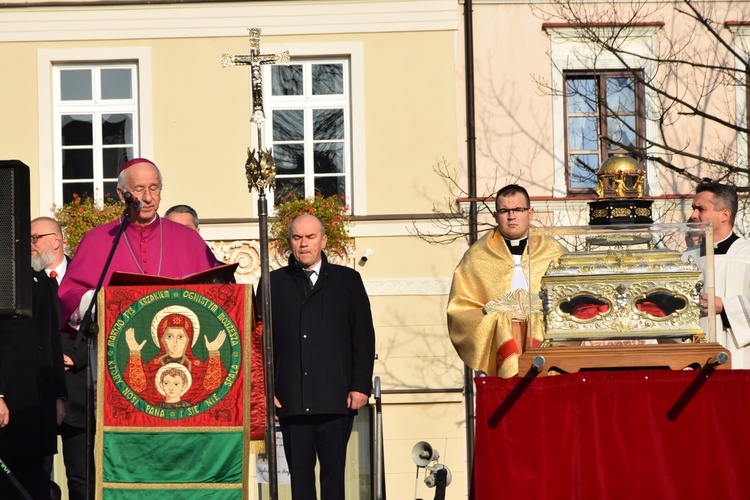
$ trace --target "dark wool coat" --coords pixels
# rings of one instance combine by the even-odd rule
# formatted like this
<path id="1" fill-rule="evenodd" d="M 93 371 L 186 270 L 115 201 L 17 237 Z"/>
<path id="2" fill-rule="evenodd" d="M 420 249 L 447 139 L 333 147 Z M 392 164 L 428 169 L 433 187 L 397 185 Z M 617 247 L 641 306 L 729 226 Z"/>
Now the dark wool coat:
<path id="1" fill-rule="evenodd" d="M 299 265 L 290 256 L 289 265 L 271 273 L 272 317 L 275 382 L 275 393 L 282 406 L 277 412 L 279 418 L 303 415 L 334 414 L 350 414 L 347 404 L 348 392 L 357 391 L 369 395 L 371 391 L 375 349 L 374 330 L 369 300 L 359 273 L 352 269 L 328 263 L 324 254 L 320 274 L 314 288 L 310 291 L 307 277 Z"/>
<path id="2" fill-rule="evenodd" d="M 51 455 L 57 451 L 56 398 L 66 398 L 65 379 L 58 322 L 49 279 L 45 272 L 32 272 L 33 318 L 0 318 L 0 393 L 4 394 L 10 417 L 8 426 L 0 430 L 0 456 L 18 454 L 34 454 Z"/>
<path id="3" fill-rule="evenodd" d="M 63 354 L 69 356 L 75 365 L 72 369 L 65 371 L 66 386 L 68 393 L 68 399 L 65 404 L 66 415 L 64 421 L 68 425 L 79 428 L 85 428 L 86 422 L 86 392 L 88 387 L 87 378 L 87 367 L 89 356 L 87 344 L 82 334 L 79 339 L 77 333 L 70 333 L 62 331 L 61 336 Z M 55 293 L 55 298 L 59 314 L 60 308 L 59 301 Z M 66 256 L 69 264 L 70 259 Z"/>

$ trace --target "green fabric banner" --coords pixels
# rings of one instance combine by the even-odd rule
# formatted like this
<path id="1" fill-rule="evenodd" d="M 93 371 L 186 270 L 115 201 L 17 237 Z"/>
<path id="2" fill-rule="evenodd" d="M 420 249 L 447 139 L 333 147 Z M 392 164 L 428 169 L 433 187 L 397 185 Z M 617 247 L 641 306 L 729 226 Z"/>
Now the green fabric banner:
<path id="1" fill-rule="evenodd" d="M 242 489 L 239 487 L 231 489 L 217 489 L 213 488 L 207 489 L 190 488 L 178 489 L 126 489 L 104 488 L 104 496 L 109 500 L 242 500 Z"/>
<path id="2" fill-rule="evenodd" d="M 237 432 L 126 432 L 115 432 L 109 431 L 106 435 L 103 453 L 103 479 L 105 483 L 242 483 L 242 462 L 237 460 L 243 453 L 243 432 Z"/>

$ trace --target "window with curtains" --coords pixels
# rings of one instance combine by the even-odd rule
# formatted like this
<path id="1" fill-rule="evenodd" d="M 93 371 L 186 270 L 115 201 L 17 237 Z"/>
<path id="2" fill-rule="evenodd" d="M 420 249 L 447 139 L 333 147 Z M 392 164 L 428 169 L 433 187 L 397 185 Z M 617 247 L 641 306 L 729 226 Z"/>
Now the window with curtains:
<path id="1" fill-rule="evenodd" d="M 643 101 L 643 86 L 632 72 L 616 71 L 599 71 L 595 72 L 567 71 L 564 73 L 565 93 L 566 175 L 569 194 L 574 194 L 594 192 L 597 183 L 596 172 L 603 161 L 616 153 L 630 156 L 641 162 L 644 143 L 645 121 Z"/>
<path id="2" fill-rule="evenodd" d="M 54 140 L 55 162 L 61 166 L 61 190 L 63 203 L 71 202 L 74 194 L 84 197 L 93 197 L 99 202 L 107 195 L 116 196 L 116 184 L 120 165 L 135 156 L 138 150 L 138 104 L 137 65 L 132 63 L 83 63 L 79 64 L 63 64 L 53 66 L 54 118 Z"/>
<path id="3" fill-rule="evenodd" d="M 288 65 L 271 66 L 270 70 L 271 82 L 265 89 L 270 138 L 276 166 L 276 189 L 274 195 L 275 204 L 288 197 L 338 196 L 351 207 L 351 113 L 349 59 L 344 58 L 294 60 Z"/>

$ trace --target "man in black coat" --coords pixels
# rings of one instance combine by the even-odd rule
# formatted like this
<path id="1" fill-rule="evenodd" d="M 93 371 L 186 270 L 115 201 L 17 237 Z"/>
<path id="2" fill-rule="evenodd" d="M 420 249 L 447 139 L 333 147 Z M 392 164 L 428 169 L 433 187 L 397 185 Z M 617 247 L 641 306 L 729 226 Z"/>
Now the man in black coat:
<path id="1" fill-rule="evenodd" d="M 94 468 L 93 449 L 87 450 L 86 427 L 86 392 L 89 387 L 87 377 L 88 350 L 84 337 L 66 332 L 60 332 L 68 398 L 65 404 L 65 418 L 59 428 L 62 442 L 62 450 L 67 478 L 68 496 L 70 500 L 84 500 L 86 496 L 86 483 L 88 479 L 89 499 L 94 499 L 95 472 Z M 31 233 L 32 237 L 31 254 L 32 267 L 38 271 L 43 271 L 48 277 L 54 292 L 54 302 L 58 316 L 60 310 L 57 289 L 65 274 L 70 259 L 65 255 L 63 237 L 60 225 L 55 219 L 48 217 L 39 217 L 31 221 Z M 89 452 L 89 473 L 87 478 L 86 471 L 86 452 Z M 93 408 L 89 408 L 89 413 L 92 417 L 91 431 L 93 434 Z"/>
<path id="2" fill-rule="evenodd" d="M 323 223 L 311 214 L 298 217 L 290 224 L 289 235 L 292 252 L 288 266 L 271 273 L 272 307 L 276 404 L 286 457 L 291 475 L 292 495 L 295 500 L 316 499 L 314 469 L 317 456 L 320 463 L 321 498 L 328 500 L 344 500 L 344 476 L 347 445 L 357 410 L 366 405 L 371 391 L 375 349 L 374 330 L 369 301 L 360 275 L 353 269 L 328 263 L 323 252 L 327 240 Z"/>
<path id="3" fill-rule="evenodd" d="M 53 302 L 52 289 L 45 273 L 32 271 L 33 318 L 0 318 L 0 424 L 0 457 L 23 486 L 34 499 L 50 499 L 50 478 L 44 467 L 44 457 L 57 452 L 57 428 L 64 416 L 64 401 L 67 397 L 62 360 L 62 355 L 57 317 Z M 7 500 L 22 498 L 4 473 L 0 473 L 0 498 Z"/>

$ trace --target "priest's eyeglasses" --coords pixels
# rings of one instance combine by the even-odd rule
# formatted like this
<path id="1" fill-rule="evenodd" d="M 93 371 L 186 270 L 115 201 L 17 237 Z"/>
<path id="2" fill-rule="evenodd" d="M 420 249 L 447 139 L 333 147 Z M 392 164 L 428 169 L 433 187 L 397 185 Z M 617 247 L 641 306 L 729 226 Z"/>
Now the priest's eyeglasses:
<path id="1" fill-rule="evenodd" d="M 36 244 L 40 238 L 47 236 L 57 234 L 53 232 L 54 233 L 47 233 L 39 235 L 31 235 L 30 239 L 32 244 Z"/>
<path id="2" fill-rule="evenodd" d="M 508 208 L 498 209 L 496 213 L 500 215 L 508 216 L 512 211 L 515 215 L 519 215 L 530 210 L 530 208 L 524 207 L 518 207 L 514 208 Z"/>

